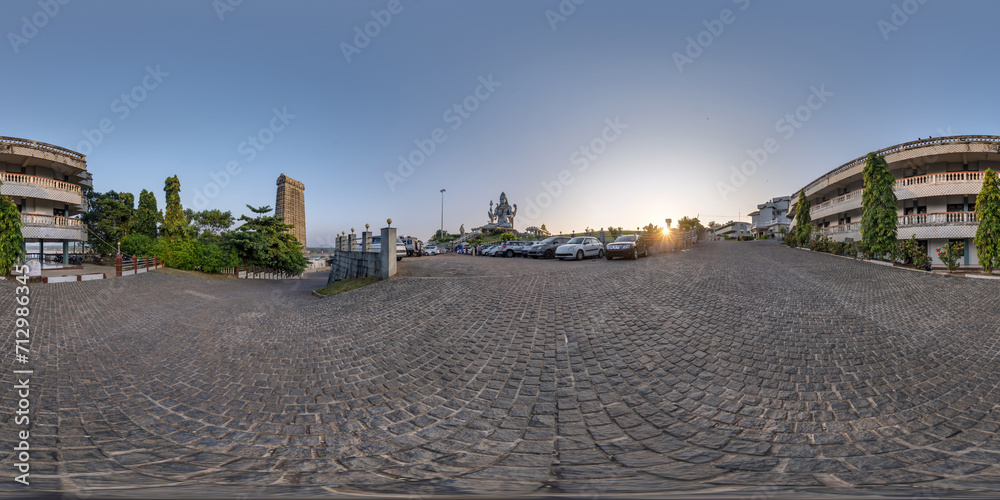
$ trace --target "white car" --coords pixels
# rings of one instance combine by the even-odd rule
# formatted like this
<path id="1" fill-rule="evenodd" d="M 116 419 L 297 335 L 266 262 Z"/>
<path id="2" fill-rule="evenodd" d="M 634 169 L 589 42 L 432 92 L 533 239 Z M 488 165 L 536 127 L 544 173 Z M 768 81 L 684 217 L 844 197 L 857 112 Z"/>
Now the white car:
<path id="1" fill-rule="evenodd" d="M 396 260 L 399 261 L 406 256 L 407 252 L 405 244 L 401 238 L 396 238 Z M 380 252 L 381 248 L 381 235 L 372 237 L 370 248 L 370 252 Z M 360 243 L 355 246 L 360 250 Z"/>
<path id="2" fill-rule="evenodd" d="M 604 257 L 604 245 L 595 237 L 575 237 L 571 239 L 565 244 L 556 248 L 555 256 L 561 260 L 572 258 L 576 260 L 581 260 L 588 257 Z"/>
<path id="3" fill-rule="evenodd" d="M 437 246 L 433 245 L 428 245 L 424 247 L 424 254 L 427 255 L 438 255 L 439 253 Z"/>

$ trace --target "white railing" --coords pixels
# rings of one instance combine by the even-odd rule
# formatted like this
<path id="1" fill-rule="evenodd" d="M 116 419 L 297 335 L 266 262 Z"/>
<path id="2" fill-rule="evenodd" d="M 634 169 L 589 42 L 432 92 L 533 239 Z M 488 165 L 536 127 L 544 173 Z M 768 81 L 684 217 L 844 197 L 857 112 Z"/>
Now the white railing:
<path id="1" fill-rule="evenodd" d="M 876 155 L 881 156 L 906 150 L 929 146 L 957 143 L 973 143 L 993 145 L 997 148 L 996 152 L 1000 152 L 1000 136 L 978 135 L 973 136 L 952 136 L 921 140 L 908 142 L 889 147 L 875 152 Z M 838 167 L 819 178 L 808 185 L 803 189 L 808 193 L 823 180 L 857 165 L 864 163 L 868 155 L 857 158 Z"/>
<path id="2" fill-rule="evenodd" d="M 78 219 L 52 215 L 36 214 L 22 213 L 20 216 L 22 223 L 27 226 L 46 226 L 69 227 L 77 228 L 83 226 L 82 220 Z"/>
<path id="3" fill-rule="evenodd" d="M 6 173 L 0 173 L 0 180 L 4 183 L 23 183 L 30 184 L 42 187 L 56 189 L 70 192 L 76 194 L 82 194 L 82 188 L 78 185 L 54 179 L 16 173 Z"/>
<path id="4" fill-rule="evenodd" d="M 856 232 L 860 231 L 860 222 L 851 222 L 853 223 L 842 224 L 819 229 L 818 232 L 821 234 L 830 235 L 847 233 Z"/>
<path id="5" fill-rule="evenodd" d="M 984 176 L 984 172 L 978 171 L 965 171 L 961 172 L 954 172 L 931 174 L 900 179 L 895 182 L 894 189 L 900 189 L 912 186 L 925 185 L 932 185 L 952 183 L 973 182 L 982 182 Z M 824 209 L 843 204 L 859 198 L 863 195 L 864 189 L 859 189 L 823 202 L 814 206 L 810 209 L 810 213 L 818 212 Z"/>
<path id="6" fill-rule="evenodd" d="M 978 219 L 975 212 L 945 212 L 943 213 L 936 213 L 914 214 L 899 216 L 898 221 L 898 227 L 909 226 L 941 225 L 948 224 L 969 224 L 978 223 Z"/>

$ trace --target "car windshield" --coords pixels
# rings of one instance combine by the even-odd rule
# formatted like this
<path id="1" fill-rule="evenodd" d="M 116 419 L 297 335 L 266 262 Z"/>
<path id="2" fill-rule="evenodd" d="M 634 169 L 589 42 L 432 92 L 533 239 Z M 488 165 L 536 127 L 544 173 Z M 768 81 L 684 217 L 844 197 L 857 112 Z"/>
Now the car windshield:
<path id="1" fill-rule="evenodd" d="M 586 238 L 580 237 L 576 237 L 578 238 L 573 238 L 569 240 L 566 244 L 583 244 L 585 239 Z"/>
<path id="2" fill-rule="evenodd" d="M 632 242 L 636 241 L 636 236 L 634 235 L 624 235 L 617 238 L 616 238 L 615 242 Z"/>

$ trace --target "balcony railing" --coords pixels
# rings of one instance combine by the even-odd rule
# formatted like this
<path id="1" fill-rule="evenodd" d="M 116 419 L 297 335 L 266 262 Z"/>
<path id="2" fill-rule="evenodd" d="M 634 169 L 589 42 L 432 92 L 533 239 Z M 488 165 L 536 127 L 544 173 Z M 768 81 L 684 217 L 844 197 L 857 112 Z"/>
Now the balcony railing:
<path id="1" fill-rule="evenodd" d="M 0 136 L 0 144 L 5 143 L 31 147 L 69 156 L 80 161 L 85 161 L 86 157 L 80 153 L 57 146 L 41 142 L 19 138 Z"/>
<path id="2" fill-rule="evenodd" d="M 949 224 L 971 224 L 978 223 L 978 219 L 975 212 L 951 212 L 935 213 L 915 214 L 899 216 L 898 223 L 898 227 L 911 226 L 942 225 Z"/>
<path id="3" fill-rule="evenodd" d="M 913 186 L 968 182 L 982 182 L 985 172 L 977 171 L 964 171 L 962 172 L 954 172 L 931 174 L 900 179 L 895 182 L 894 189 L 898 190 L 904 188 Z M 837 206 L 862 197 L 864 189 L 859 189 L 818 204 L 809 209 L 811 214 L 816 213 L 827 208 Z"/>
<path id="4" fill-rule="evenodd" d="M 0 180 L 4 183 L 21 183 L 30 184 L 46 188 L 58 189 L 80 195 L 82 195 L 82 188 L 78 185 L 58 180 L 35 176 L 16 173 L 0 173 Z"/>
<path id="5" fill-rule="evenodd" d="M 958 143 L 996 145 L 1000 144 L 1000 136 L 978 135 L 974 136 L 952 136 L 921 140 L 904 143 L 889 147 L 875 152 L 876 155 L 884 156 L 906 150 L 929 146 Z M 823 180 L 865 162 L 867 155 L 857 158 L 838 167 L 806 186 L 804 190 L 808 193 Z M 1000 152 L 1000 146 L 996 146 L 997 148 L 996 152 Z"/>
<path id="6" fill-rule="evenodd" d="M 914 214 L 898 216 L 897 227 L 925 226 L 938 225 L 969 224 L 975 224 L 979 222 L 975 212 L 969 212 L 947 212 L 923 214 Z M 831 235 L 855 232 L 860 232 L 861 228 L 861 221 L 843 224 L 818 229 L 817 232 L 821 234 Z"/>
<path id="7" fill-rule="evenodd" d="M 27 226 L 48 226 L 78 228 L 84 226 L 80 219 L 70 218 L 62 216 L 22 213 L 20 216 L 22 223 Z"/>

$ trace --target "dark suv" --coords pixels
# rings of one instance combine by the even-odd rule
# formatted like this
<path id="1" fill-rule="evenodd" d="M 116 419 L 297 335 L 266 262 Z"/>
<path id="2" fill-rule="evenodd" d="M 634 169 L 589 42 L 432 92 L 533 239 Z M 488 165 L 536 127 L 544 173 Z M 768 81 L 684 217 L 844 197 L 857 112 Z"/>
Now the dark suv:
<path id="1" fill-rule="evenodd" d="M 531 246 L 528 250 L 528 256 L 536 259 L 540 257 L 548 259 L 554 258 L 556 248 L 561 245 L 566 244 L 570 239 L 570 237 L 556 236 L 547 238 Z"/>
<path id="2" fill-rule="evenodd" d="M 606 245 L 606 257 L 608 261 L 618 257 L 633 259 L 637 259 L 640 255 L 644 257 L 647 256 L 646 239 L 640 234 L 634 234 L 620 236 L 613 242 Z"/>

